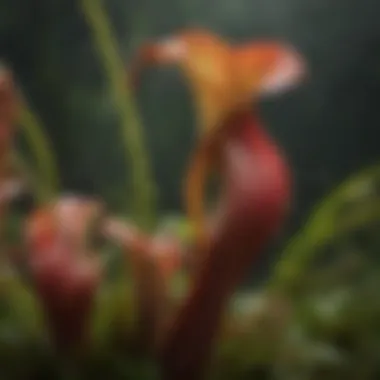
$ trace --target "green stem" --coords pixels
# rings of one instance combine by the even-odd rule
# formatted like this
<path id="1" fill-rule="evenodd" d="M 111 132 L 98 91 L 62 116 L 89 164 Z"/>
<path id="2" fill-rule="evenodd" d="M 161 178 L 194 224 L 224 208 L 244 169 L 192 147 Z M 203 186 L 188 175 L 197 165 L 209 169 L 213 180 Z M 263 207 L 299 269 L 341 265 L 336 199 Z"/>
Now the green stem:
<path id="1" fill-rule="evenodd" d="M 39 181 L 32 168 L 27 162 L 27 160 L 21 152 L 16 150 L 12 152 L 12 161 L 16 167 L 20 172 L 22 178 L 26 180 L 28 185 L 32 191 L 35 195 L 39 204 L 42 204 L 48 200 L 46 193 L 45 185 L 43 182 Z"/>
<path id="2" fill-rule="evenodd" d="M 335 215 L 342 201 L 346 200 L 349 195 L 352 191 L 352 187 L 364 181 L 366 183 L 370 179 L 374 179 L 380 177 L 380 165 L 378 164 L 368 168 L 353 176 L 342 184 L 336 189 L 317 206 L 303 229 L 294 236 L 285 248 L 281 257 L 275 267 L 274 272 L 270 281 L 270 286 L 281 286 L 295 283 L 297 280 L 307 268 L 309 264 L 314 258 L 318 250 L 317 248 L 325 245 L 330 241 L 339 237 L 359 226 L 380 219 L 380 205 L 376 203 L 370 206 L 369 208 L 365 207 L 361 210 L 360 215 L 355 214 L 353 218 L 337 222 Z"/>
<path id="3" fill-rule="evenodd" d="M 134 218 L 140 226 L 150 227 L 154 221 L 155 211 L 155 185 L 152 179 L 151 170 L 148 158 L 148 154 L 144 146 L 143 139 L 143 133 L 141 123 L 134 105 L 133 98 L 127 84 L 127 75 L 121 58 L 118 52 L 118 45 L 113 33 L 105 12 L 102 8 L 102 3 L 98 0 L 81 0 L 82 10 L 92 33 L 93 39 L 95 46 L 104 66 L 111 92 L 114 98 L 115 104 L 121 118 L 123 138 L 126 150 L 130 157 L 132 169 L 132 182 L 134 201 Z"/>
<path id="4" fill-rule="evenodd" d="M 269 283 L 271 287 L 281 288 L 285 287 L 291 287 L 297 283 L 298 279 L 302 277 L 302 273 L 308 270 L 309 265 L 321 247 L 328 245 L 330 242 L 346 235 L 357 228 L 364 225 L 378 221 L 380 218 L 380 204 L 376 204 L 362 210 L 359 216 L 355 215 L 352 219 L 348 219 L 323 235 L 310 235 L 308 234 L 300 235 L 298 239 L 294 239 L 289 245 L 284 254 L 284 259 L 279 262 L 276 267 L 272 278 Z"/>
<path id="5" fill-rule="evenodd" d="M 43 185 L 39 186 L 39 196 L 45 199 L 47 199 L 54 196 L 58 189 L 59 185 L 58 171 L 56 165 L 53 151 L 51 147 L 50 142 L 44 133 L 40 122 L 25 102 L 21 106 L 20 121 L 24 135 L 28 142 L 29 146 L 36 161 L 38 175 L 38 179 Z"/>

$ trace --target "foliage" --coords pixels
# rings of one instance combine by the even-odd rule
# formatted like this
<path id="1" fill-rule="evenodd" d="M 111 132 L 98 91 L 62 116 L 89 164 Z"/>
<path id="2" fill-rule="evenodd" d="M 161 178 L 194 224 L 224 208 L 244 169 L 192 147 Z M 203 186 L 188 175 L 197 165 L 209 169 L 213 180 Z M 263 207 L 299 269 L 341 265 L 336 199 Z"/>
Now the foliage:
<path id="1" fill-rule="evenodd" d="M 33 175 L 33 179 L 35 182 L 35 191 L 38 197 L 41 202 L 53 197 L 57 192 L 59 187 L 58 170 L 49 140 L 45 135 L 39 122 L 34 114 L 24 101 L 21 107 L 21 111 L 20 122 L 30 150 L 32 151 L 36 164 L 37 169 Z M 27 172 L 30 172 L 30 168 L 28 168 Z"/>
<path id="2" fill-rule="evenodd" d="M 369 189 L 377 183 L 377 170 L 369 170 L 349 181 L 351 191 L 340 191 L 330 204 L 329 220 L 341 226 L 348 217 L 351 221 L 342 235 L 340 228 L 334 228 L 328 239 L 318 243 L 318 254 L 329 258 L 318 263 L 314 262 L 303 266 L 303 271 L 293 272 L 297 277 L 292 280 L 298 287 L 279 287 L 257 289 L 253 292 L 238 293 L 231 304 L 223 326 L 211 377 L 217 379 L 315 379 L 321 376 L 327 379 L 375 379 L 379 370 L 380 306 L 377 295 L 379 284 L 379 268 L 375 264 L 379 240 L 376 232 L 380 217 L 362 218 L 361 211 L 366 204 L 377 204 L 380 194 L 369 191 L 352 193 L 354 188 Z M 90 349 L 78 357 L 64 364 L 56 359 L 47 339 L 38 306 L 34 298 L 32 288 L 15 272 L 2 273 L 1 296 L 0 362 L 8 364 L 3 367 L 8 379 L 33 373 L 58 373 L 72 371 L 82 378 L 91 378 L 106 375 L 110 378 L 155 379 L 154 360 L 135 351 L 133 340 L 134 321 L 133 284 L 124 270 L 114 272 L 99 291 L 93 315 L 92 339 Z M 177 231 L 186 231 L 186 222 L 171 215 L 161 223 L 165 226 L 178 223 Z M 107 254 L 117 260 L 118 251 L 107 247 Z M 356 233 L 365 234 L 365 239 L 352 239 Z M 349 203 L 349 208 L 342 214 L 341 206 Z M 325 208 L 321 206 L 314 215 L 320 215 Z M 21 369 L 18 364 L 22 357 L 25 364 Z M 172 286 L 184 286 L 179 283 L 173 282 Z M 314 225 L 312 216 L 308 225 Z M 309 233 L 305 229 L 299 236 Z M 322 205 L 329 203 L 330 196 Z"/>
<path id="3" fill-rule="evenodd" d="M 344 238 L 353 231 L 363 225 L 372 225 L 378 222 L 380 211 L 378 184 L 380 175 L 380 168 L 377 164 L 364 170 L 346 181 L 330 194 L 321 204 L 316 207 L 314 212 L 301 231 L 290 242 L 286 248 L 276 266 L 272 280 L 273 286 L 291 286 L 294 279 L 298 279 L 320 251 L 320 247 L 328 244 L 333 239 Z"/>
<path id="4" fill-rule="evenodd" d="M 292 240 L 275 269 L 268 286 L 253 293 L 236 295 L 225 318 L 210 378 L 221 379 L 318 379 L 376 379 L 379 373 L 380 304 L 377 298 L 380 274 L 376 257 L 380 244 L 377 232 L 380 223 L 378 166 L 355 177 L 324 200 L 303 230 Z M 0 276 L 0 373 L 5 379 L 48 378 L 60 377 L 65 378 L 156 379 L 157 371 L 153 358 L 137 351 L 134 333 L 136 314 L 133 292 L 135 285 L 125 270 L 119 271 L 118 250 L 107 247 L 103 253 L 116 263 L 113 275 L 109 274 L 98 292 L 92 316 L 90 346 L 73 357 L 61 358 L 54 351 L 49 340 L 40 307 L 29 278 L 13 267 L 3 266 Z M 99 2 L 82 0 L 81 4 L 100 59 L 105 69 L 105 76 L 120 116 L 125 152 L 131 156 L 133 195 L 122 197 L 134 203 L 136 220 L 146 226 L 151 224 L 155 211 L 155 197 L 147 155 L 142 140 L 140 123 L 130 96 L 117 47 Z M 36 117 L 24 106 L 22 121 L 36 161 L 36 191 L 42 200 L 53 195 L 59 185 L 53 156 Z M 171 292 L 174 306 L 178 303 L 187 285 L 184 275 L 179 275 L 172 283 Z M 180 235 L 187 241 L 189 233 L 186 222 L 181 219 L 174 223 Z M 21 230 L 19 216 L 14 214 L 16 221 L 9 220 L 11 230 Z M 87 99 L 90 109 L 95 108 L 89 93 Z"/>
<path id="5" fill-rule="evenodd" d="M 94 42 L 96 45 L 98 53 L 104 64 L 105 72 L 108 78 L 110 88 L 114 96 L 115 105 L 120 115 L 121 121 L 122 131 L 125 143 L 125 150 L 129 155 L 131 160 L 132 174 L 133 200 L 134 218 L 140 224 L 151 227 L 154 220 L 153 214 L 155 209 L 154 202 L 154 184 L 152 183 L 150 169 L 148 163 L 147 153 L 144 148 L 142 140 L 142 129 L 136 112 L 133 103 L 128 86 L 128 79 L 127 74 L 117 50 L 116 42 L 106 16 L 99 0 L 82 0 L 82 7 L 85 17 L 92 31 Z"/>

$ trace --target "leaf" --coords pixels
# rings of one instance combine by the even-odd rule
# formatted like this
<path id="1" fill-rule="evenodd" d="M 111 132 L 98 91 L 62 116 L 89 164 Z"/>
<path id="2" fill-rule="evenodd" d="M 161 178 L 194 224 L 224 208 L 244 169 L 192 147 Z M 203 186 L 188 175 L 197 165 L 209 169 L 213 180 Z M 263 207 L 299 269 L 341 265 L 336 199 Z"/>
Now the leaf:
<path id="1" fill-rule="evenodd" d="M 333 240 L 337 240 L 341 236 L 360 226 L 366 225 L 380 219 L 380 197 L 372 197 L 370 189 L 375 182 L 380 178 L 380 165 L 375 165 L 372 167 L 368 168 L 346 180 L 317 206 L 303 229 L 292 238 L 286 247 L 275 267 L 269 286 L 280 287 L 294 285 L 298 280 L 302 278 L 302 273 L 305 272 L 318 252 L 318 248 Z M 341 214 L 342 208 L 348 203 L 354 200 L 358 201 L 357 208 L 345 215 Z M 362 201 L 369 195 L 367 203 Z"/>

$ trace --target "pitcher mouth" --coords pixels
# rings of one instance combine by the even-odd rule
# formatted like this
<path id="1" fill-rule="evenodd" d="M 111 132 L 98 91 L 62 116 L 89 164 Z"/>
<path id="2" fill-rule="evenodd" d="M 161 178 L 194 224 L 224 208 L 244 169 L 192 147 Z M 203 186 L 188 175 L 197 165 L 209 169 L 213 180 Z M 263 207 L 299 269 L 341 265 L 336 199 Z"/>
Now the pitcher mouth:
<path id="1" fill-rule="evenodd" d="M 162 40 L 157 43 L 157 47 L 160 52 L 160 56 L 156 58 L 160 61 L 165 63 L 165 60 L 174 62 L 183 59 L 187 54 L 187 49 L 186 44 L 177 38 L 168 38 Z"/>
<path id="2" fill-rule="evenodd" d="M 139 86 L 142 74 L 147 67 L 159 64 L 167 64 L 177 62 L 183 59 L 187 54 L 186 44 L 176 38 L 169 38 L 161 41 L 150 43 L 144 46 L 139 51 L 136 57 L 128 71 L 131 77 L 132 88 L 136 88 Z"/>
<path id="3" fill-rule="evenodd" d="M 268 95 L 280 94 L 296 88 L 304 81 L 307 72 L 306 67 L 306 63 L 299 53 L 292 48 L 288 47 L 283 50 L 281 58 L 276 63 L 272 70 L 264 79 L 262 85 L 261 94 Z"/>

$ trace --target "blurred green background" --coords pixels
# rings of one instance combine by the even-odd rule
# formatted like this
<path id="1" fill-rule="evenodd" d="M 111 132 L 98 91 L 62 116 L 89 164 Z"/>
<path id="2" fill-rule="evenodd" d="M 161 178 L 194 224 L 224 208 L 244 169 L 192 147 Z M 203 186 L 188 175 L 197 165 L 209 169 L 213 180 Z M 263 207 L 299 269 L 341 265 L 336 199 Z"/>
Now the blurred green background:
<path id="1" fill-rule="evenodd" d="M 295 177 L 294 207 L 283 236 L 277 243 L 276 249 L 304 223 L 314 203 L 350 174 L 376 161 L 379 155 L 378 143 L 380 116 L 378 110 L 380 83 L 380 28 L 377 15 L 380 5 L 376 0 L 338 0 L 332 1 L 298 0 L 215 0 L 211 1 L 185 0 L 140 1 L 108 0 L 103 2 L 118 40 L 119 52 L 126 65 L 139 44 L 149 38 L 168 35 L 188 26 L 206 27 L 236 42 L 264 37 L 289 40 L 306 56 L 310 66 L 310 79 L 303 87 L 280 97 L 262 100 L 261 111 L 267 127 L 287 152 Z M 43 127 L 52 141 L 64 189 L 101 194 L 114 209 L 121 209 L 132 191 L 129 181 L 130 164 L 120 130 L 120 116 L 107 84 L 107 77 L 82 12 L 81 1 L 65 0 L 2 0 L 0 4 L 0 51 L 3 58 L 14 70 L 30 105 L 42 121 Z M 175 67 L 148 71 L 136 96 L 144 127 L 143 143 L 148 147 L 157 189 L 157 204 L 160 211 L 169 212 L 181 210 L 181 182 L 194 138 L 194 116 L 192 100 L 183 76 Z"/>
<path id="2" fill-rule="evenodd" d="M 57 161 L 62 190 L 101 195 L 115 212 L 130 213 L 147 218 L 156 212 L 164 225 L 167 214 L 181 213 L 181 182 L 195 137 L 193 103 L 184 77 L 177 68 L 156 68 L 147 72 L 135 98 L 143 126 L 142 140 L 132 127 L 138 126 L 127 99 L 122 76 L 114 77 L 113 73 L 128 63 L 138 46 L 147 39 L 169 35 L 183 28 L 196 26 L 205 27 L 233 41 L 241 41 L 270 37 L 290 41 L 305 55 L 310 67 L 310 76 L 303 86 L 287 94 L 262 100 L 260 107 L 265 124 L 287 154 L 294 173 L 295 187 L 291 216 L 280 239 L 275 242 L 252 278 L 265 277 L 269 265 L 272 271 L 266 288 L 251 294 L 237 294 L 230 309 L 232 322 L 221 345 L 216 368 L 216 379 L 359 379 L 379 379 L 379 316 L 380 180 L 379 151 L 380 99 L 380 4 L 378 0 L 208 0 L 128 0 L 77 0 L 0 0 L 0 56 L 14 71 L 29 108 L 24 109 L 18 147 L 38 174 L 53 181 L 54 167 L 43 138 L 36 127 L 41 126 L 52 144 L 51 152 Z M 137 358 L 126 359 L 131 352 L 115 344 L 103 347 L 103 340 L 112 340 L 111 328 L 117 330 L 115 336 L 131 324 L 131 279 L 116 279 L 116 284 L 105 282 L 94 318 L 99 322 L 101 349 L 95 345 L 89 378 L 101 370 L 100 357 L 104 362 L 103 374 L 114 370 L 114 378 L 154 378 L 133 373 Z M 35 349 L 23 341 L 41 342 L 41 328 L 36 326 L 29 292 L 15 280 L 5 297 L 9 303 L 2 311 L 0 370 L 16 359 L 5 372 L 28 377 L 29 367 L 19 368 L 20 354 L 28 358 L 30 367 L 46 364 L 46 352 L 37 360 L 30 354 Z M 96 31 L 102 30 L 102 18 L 86 19 L 82 11 L 98 3 L 103 4 L 117 40 L 118 58 L 106 40 L 101 47 Z M 273 289 L 291 311 L 289 315 L 266 293 Z M 148 179 L 151 164 L 154 180 Z"/>
<path id="3" fill-rule="evenodd" d="M 262 101 L 262 113 L 268 127 L 286 151 L 292 164 L 296 182 L 295 202 L 292 230 L 296 230 L 309 212 L 311 205 L 350 173 L 373 162 L 378 156 L 378 94 L 380 87 L 380 28 L 377 15 L 380 6 L 376 0 L 353 1 L 275 0 L 262 1 L 228 0 L 201 1 L 189 0 L 136 1 L 108 0 L 104 2 L 119 42 L 120 52 L 126 63 L 140 42 L 152 37 L 166 35 L 188 26 L 204 26 L 234 41 L 248 40 L 263 37 L 283 38 L 292 42 L 306 57 L 310 65 L 311 77 L 309 83 L 290 94 Z M 129 169 L 120 135 L 119 117 L 106 83 L 106 76 L 92 41 L 89 29 L 82 15 L 80 2 L 69 0 L 2 0 L 0 6 L 0 54 L 14 69 L 30 104 L 42 120 L 46 130 L 53 142 L 65 188 L 100 193 L 116 205 L 126 196 L 125 183 Z M 191 100 L 184 79 L 176 69 L 162 69 L 149 72 L 137 96 L 145 128 L 145 135 L 159 188 L 159 207 L 164 210 L 177 210 L 180 206 L 180 183 L 192 142 L 194 119 Z"/>

